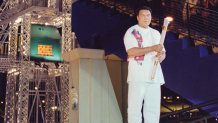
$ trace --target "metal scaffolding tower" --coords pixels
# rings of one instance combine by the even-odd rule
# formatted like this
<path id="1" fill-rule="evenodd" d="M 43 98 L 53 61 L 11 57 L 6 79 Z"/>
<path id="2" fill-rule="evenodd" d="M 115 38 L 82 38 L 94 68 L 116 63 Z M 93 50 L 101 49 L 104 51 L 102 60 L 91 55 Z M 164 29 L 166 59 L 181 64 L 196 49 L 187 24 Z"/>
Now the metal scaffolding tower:
<path id="1" fill-rule="evenodd" d="M 40 123 L 55 123 L 60 122 L 62 123 L 69 122 L 69 73 L 69 64 L 65 63 L 59 63 L 58 65 L 51 62 L 40 62 L 40 64 L 36 64 L 35 62 L 30 60 L 30 52 L 31 24 L 38 24 L 54 26 L 62 30 L 61 52 L 63 53 L 71 50 L 72 46 L 71 17 L 71 7 L 73 0 L 4 0 L 0 7 L 0 46 L 7 44 L 7 50 L 5 50 L 7 55 L 0 55 L 0 72 L 7 73 L 6 97 L 5 110 L 5 115 L 4 119 L 5 123 L 27 123 L 31 122 Z"/>

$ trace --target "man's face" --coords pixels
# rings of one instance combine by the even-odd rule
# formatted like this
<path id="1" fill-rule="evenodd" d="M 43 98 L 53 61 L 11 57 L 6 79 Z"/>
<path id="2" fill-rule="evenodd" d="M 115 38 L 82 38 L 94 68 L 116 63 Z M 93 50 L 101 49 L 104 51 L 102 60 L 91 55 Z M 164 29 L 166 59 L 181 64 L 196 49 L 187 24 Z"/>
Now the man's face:
<path id="1" fill-rule="evenodd" d="M 151 12 L 148 10 L 140 10 L 138 15 L 137 18 L 139 26 L 146 28 L 150 25 L 151 21 Z"/>

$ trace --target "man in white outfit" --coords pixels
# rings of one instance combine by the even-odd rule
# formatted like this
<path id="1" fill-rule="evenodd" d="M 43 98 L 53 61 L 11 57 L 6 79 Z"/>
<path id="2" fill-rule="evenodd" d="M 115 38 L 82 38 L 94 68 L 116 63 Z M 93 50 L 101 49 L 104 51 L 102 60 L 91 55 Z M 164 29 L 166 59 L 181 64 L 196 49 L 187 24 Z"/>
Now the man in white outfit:
<path id="1" fill-rule="evenodd" d="M 145 123 L 159 123 L 160 111 L 160 105 L 161 93 L 160 86 L 165 83 L 162 71 L 160 64 L 158 64 L 157 70 L 154 79 L 151 79 L 151 75 L 154 64 L 154 59 L 156 55 L 160 63 L 165 59 L 165 50 L 163 46 L 159 44 L 160 40 L 160 33 L 156 30 L 150 27 L 149 27 L 151 20 L 151 16 L 152 10 L 148 7 L 144 6 L 139 8 L 136 12 L 137 16 L 138 24 L 131 27 L 126 31 L 124 38 L 124 42 L 126 50 L 128 54 L 128 76 L 127 81 L 129 85 L 128 96 L 128 123 L 141 123 L 142 119 L 141 110 L 143 101 L 144 99 L 143 111 L 144 119 Z"/>

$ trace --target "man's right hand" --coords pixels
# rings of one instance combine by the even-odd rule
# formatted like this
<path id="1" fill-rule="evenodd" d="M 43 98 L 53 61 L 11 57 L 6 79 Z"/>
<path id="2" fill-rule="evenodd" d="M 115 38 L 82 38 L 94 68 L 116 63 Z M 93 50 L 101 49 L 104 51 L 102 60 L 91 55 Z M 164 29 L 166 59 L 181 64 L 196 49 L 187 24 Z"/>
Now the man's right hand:
<path id="1" fill-rule="evenodd" d="M 161 52 L 163 48 L 163 45 L 159 44 L 157 45 L 153 45 L 152 47 L 153 51 L 157 52 Z"/>

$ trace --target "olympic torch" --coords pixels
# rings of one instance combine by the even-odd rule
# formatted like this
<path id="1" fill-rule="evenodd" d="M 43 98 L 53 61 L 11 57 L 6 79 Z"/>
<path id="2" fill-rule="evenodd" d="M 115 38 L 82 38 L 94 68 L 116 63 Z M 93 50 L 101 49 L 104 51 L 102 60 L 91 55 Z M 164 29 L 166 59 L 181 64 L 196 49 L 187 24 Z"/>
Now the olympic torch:
<path id="1" fill-rule="evenodd" d="M 171 17 L 168 17 L 164 18 L 164 21 L 161 34 L 160 43 L 162 46 L 164 43 L 165 38 L 168 25 L 172 20 L 173 22 L 173 18 Z M 157 57 L 158 57 L 156 54 L 155 58 L 156 57 L 154 61 L 154 64 L 151 75 L 151 80 L 153 80 L 155 76 L 158 64 L 159 64 L 159 61 Z"/>

